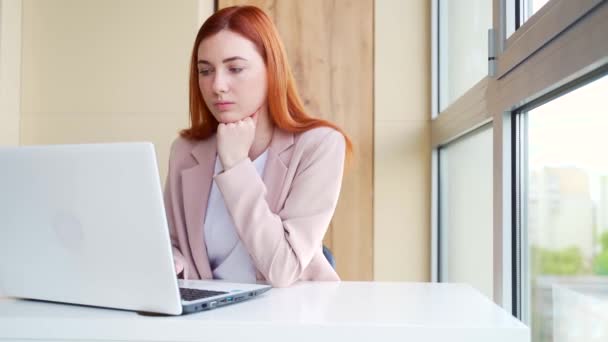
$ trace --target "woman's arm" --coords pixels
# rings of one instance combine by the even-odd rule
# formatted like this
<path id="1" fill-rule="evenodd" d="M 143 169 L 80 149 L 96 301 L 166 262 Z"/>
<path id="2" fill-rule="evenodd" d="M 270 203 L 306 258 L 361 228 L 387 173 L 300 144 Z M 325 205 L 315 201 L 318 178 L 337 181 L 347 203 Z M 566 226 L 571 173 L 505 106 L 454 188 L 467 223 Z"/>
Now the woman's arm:
<path id="1" fill-rule="evenodd" d="M 335 210 L 341 185 L 345 152 L 345 140 L 341 133 L 331 130 L 322 138 L 302 157 L 297 173 L 294 178 L 283 208 L 276 214 L 271 211 L 266 200 L 266 188 L 250 159 L 245 159 L 219 175 L 214 176 L 242 241 L 250 253 L 256 266 L 273 286 L 280 287 L 288 286 L 297 281 L 316 253 L 320 250 L 323 239 Z"/>

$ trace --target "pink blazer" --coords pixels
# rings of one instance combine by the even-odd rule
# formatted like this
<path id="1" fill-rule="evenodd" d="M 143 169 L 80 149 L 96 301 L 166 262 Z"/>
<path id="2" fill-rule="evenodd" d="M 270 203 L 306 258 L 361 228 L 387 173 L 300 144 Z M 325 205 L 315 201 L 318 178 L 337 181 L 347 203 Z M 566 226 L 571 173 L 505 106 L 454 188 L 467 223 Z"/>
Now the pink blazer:
<path id="1" fill-rule="evenodd" d="M 288 286 L 299 280 L 336 281 L 341 280 L 322 253 L 322 241 L 335 210 L 341 186 L 346 143 L 340 132 L 322 126 L 297 135 L 275 128 L 269 148 L 264 174 L 261 179 L 249 157 L 228 170 L 213 177 L 217 148 L 215 135 L 202 141 L 192 141 L 179 137 L 172 145 L 164 197 L 174 256 L 177 262 L 184 266 L 183 279 L 212 279 L 212 274 L 206 249 L 203 224 L 212 181 L 216 181 L 241 240 L 251 256 L 257 270 L 257 279 L 266 281 L 276 287 Z"/>

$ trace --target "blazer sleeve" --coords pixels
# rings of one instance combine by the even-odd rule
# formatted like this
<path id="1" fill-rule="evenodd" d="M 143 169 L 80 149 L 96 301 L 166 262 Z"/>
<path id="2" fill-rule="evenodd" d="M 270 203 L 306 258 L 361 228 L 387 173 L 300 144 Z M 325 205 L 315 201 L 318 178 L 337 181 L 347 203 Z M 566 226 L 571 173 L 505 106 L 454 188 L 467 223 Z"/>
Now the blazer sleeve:
<path id="1" fill-rule="evenodd" d="M 222 193 L 239 235 L 257 267 L 271 285 L 277 287 L 289 286 L 298 280 L 314 256 L 319 250 L 337 204 L 342 181 L 345 152 L 345 140 L 341 133 L 331 130 L 327 135 L 316 141 L 316 145 L 303 154 L 282 209 L 276 214 L 271 211 L 266 200 L 266 187 L 250 159 L 245 159 L 230 169 L 215 176 L 216 183 Z"/>
<path id="2" fill-rule="evenodd" d="M 187 277 L 186 263 L 183 255 L 179 249 L 179 245 L 175 225 L 175 220 L 174 218 L 177 213 L 174 211 L 174 207 L 172 197 L 174 195 L 175 187 L 179 180 L 174 165 L 174 158 L 176 157 L 174 152 L 175 148 L 175 142 L 171 149 L 167 178 L 166 179 L 164 191 L 164 202 L 168 227 L 169 227 L 170 238 L 172 247 L 173 257 L 177 264 L 181 264 L 184 268 L 180 275 L 185 279 L 189 279 Z"/>

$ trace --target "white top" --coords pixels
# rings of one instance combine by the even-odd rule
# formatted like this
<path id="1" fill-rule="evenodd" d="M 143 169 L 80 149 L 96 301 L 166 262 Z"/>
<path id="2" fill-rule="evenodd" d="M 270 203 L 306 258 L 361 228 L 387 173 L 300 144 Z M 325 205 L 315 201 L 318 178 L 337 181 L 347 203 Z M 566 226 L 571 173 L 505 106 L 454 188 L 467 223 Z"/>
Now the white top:
<path id="1" fill-rule="evenodd" d="M 225 206 L 224 199 L 215 181 L 213 181 L 208 201 L 205 220 L 204 221 L 204 233 L 206 246 L 210 264 L 214 279 L 220 279 L 235 282 L 256 282 L 256 268 L 248 252 L 239 237 L 230 214 Z M 259 175 L 263 174 L 266 162 L 268 152 L 266 150 L 253 161 L 255 167 Z M 224 170 L 218 155 L 216 158 L 214 175 L 217 175 Z"/>
<path id="2" fill-rule="evenodd" d="M 139 341 L 263 341 L 269 342 L 302 341 L 367 341 L 484 342 L 530 342 L 529 328 L 470 286 L 462 284 L 354 282 L 300 282 L 289 288 L 274 288 L 255 299 L 210 311 L 176 317 L 146 316 L 132 312 L 39 302 L 0 299 L 0 340 L 54 340 Z"/>

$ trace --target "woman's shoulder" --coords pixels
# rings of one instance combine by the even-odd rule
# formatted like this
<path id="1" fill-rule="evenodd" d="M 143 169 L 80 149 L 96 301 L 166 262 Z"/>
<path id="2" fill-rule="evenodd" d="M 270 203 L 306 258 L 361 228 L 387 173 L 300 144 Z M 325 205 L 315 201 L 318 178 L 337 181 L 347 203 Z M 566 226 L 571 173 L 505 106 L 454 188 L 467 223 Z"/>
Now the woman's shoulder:
<path id="1" fill-rule="evenodd" d="M 180 167 L 188 167 L 192 165 L 196 162 L 193 156 L 193 153 L 196 153 L 196 150 L 201 148 L 204 144 L 208 143 L 209 139 L 199 140 L 185 138 L 181 136 L 179 136 L 172 142 L 171 146 L 169 160 L 170 164 Z"/>
<path id="2" fill-rule="evenodd" d="M 299 155 L 303 158 L 310 157 L 320 154 L 326 154 L 345 153 L 345 139 L 342 133 L 333 128 L 324 126 L 315 128 L 294 135 L 294 155 Z"/>
<path id="3" fill-rule="evenodd" d="M 344 137 L 341 132 L 331 127 L 322 126 L 311 129 L 304 132 L 298 133 L 295 136 L 295 144 L 304 147 L 310 147 L 315 148 L 315 146 L 319 146 L 321 144 L 330 142 L 335 143 L 340 141 L 344 142 Z"/>
<path id="4" fill-rule="evenodd" d="M 174 139 L 171 145 L 171 158 L 182 156 L 190 153 L 197 143 L 197 141 L 185 138 L 179 135 L 176 139 Z"/>

